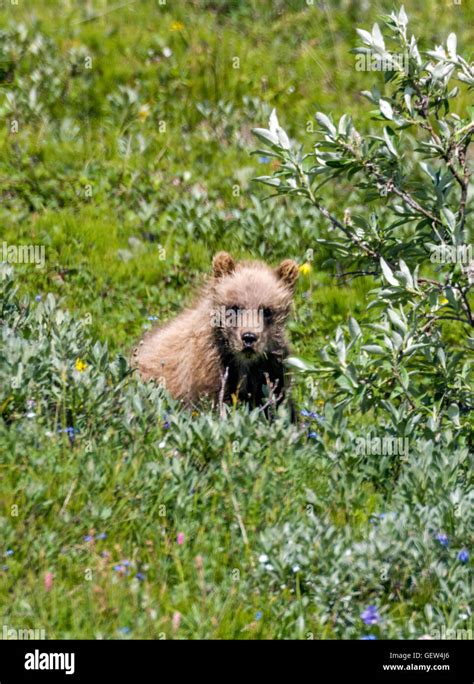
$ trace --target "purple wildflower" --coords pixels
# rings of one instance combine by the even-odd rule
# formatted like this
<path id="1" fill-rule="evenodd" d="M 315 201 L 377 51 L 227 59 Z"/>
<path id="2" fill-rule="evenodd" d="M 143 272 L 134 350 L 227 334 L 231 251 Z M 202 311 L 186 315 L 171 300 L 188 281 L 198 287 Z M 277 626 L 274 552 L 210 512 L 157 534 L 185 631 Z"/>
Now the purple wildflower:
<path id="1" fill-rule="evenodd" d="M 361 618 L 365 624 L 369 625 L 373 625 L 378 623 L 380 617 L 377 610 L 377 607 L 373 605 L 369 605 L 361 614 Z"/>
<path id="2" fill-rule="evenodd" d="M 443 547 L 447 547 L 449 543 L 448 537 L 444 534 L 443 533 L 439 533 L 436 535 L 436 539 Z"/>

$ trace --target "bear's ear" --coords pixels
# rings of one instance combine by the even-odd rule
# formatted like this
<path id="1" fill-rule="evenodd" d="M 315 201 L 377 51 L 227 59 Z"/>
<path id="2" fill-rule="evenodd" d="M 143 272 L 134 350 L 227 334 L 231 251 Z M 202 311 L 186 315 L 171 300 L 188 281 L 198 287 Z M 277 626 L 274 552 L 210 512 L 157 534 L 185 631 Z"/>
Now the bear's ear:
<path id="1" fill-rule="evenodd" d="M 294 291 L 295 287 L 299 274 L 299 270 L 298 266 L 296 262 L 290 259 L 285 259 L 287 260 L 282 261 L 276 269 L 276 273 L 278 278 L 283 281 L 290 291 Z"/>
<path id="2" fill-rule="evenodd" d="M 231 255 L 226 252 L 219 252 L 214 256 L 213 261 L 213 274 L 215 278 L 220 278 L 224 276 L 232 273 L 235 269 L 236 264 L 234 260 Z"/>

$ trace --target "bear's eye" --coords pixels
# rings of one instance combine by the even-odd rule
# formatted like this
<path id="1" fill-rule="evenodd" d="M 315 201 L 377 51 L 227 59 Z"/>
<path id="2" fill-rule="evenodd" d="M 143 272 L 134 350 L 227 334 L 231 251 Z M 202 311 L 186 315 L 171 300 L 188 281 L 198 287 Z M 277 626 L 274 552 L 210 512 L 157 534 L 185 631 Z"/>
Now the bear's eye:
<path id="1" fill-rule="evenodd" d="M 273 317 L 273 313 L 272 309 L 268 308 L 264 308 L 266 309 L 263 309 L 263 314 L 265 322 L 270 323 Z"/>

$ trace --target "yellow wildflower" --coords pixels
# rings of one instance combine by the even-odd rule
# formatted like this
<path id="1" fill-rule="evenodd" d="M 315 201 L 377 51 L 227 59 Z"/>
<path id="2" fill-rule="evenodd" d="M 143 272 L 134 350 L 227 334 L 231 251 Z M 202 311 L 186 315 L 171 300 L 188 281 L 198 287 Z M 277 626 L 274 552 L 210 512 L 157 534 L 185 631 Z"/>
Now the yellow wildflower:
<path id="1" fill-rule="evenodd" d="M 308 262 L 306 262 L 300 266 L 299 269 L 300 273 L 303 275 L 308 275 L 311 273 L 312 269 L 312 267 L 310 263 Z"/>
<path id="2" fill-rule="evenodd" d="M 78 358 L 77 357 L 75 364 L 75 366 L 76 370 L 80 372 L 84 372 L 87 367 L 87 365 L 82 359 Z"/>
<path id="3" fill-rule="evenodd" d="M 181 32 L 184 28 L 184 24 L 180 21 L 175 20 L 175 21 L 172 22 L 170 26 L 170 30 L 173 32 Z"/>

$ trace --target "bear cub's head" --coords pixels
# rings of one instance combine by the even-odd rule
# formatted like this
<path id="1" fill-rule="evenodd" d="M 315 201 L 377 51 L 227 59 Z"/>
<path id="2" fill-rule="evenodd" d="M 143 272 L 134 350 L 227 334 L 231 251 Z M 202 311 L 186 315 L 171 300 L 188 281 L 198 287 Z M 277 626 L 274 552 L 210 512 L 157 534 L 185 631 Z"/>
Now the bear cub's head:
<path id="1" fill-rule="evenodd" d="M 213 258 L 213 276 L 210 290 L 212 302 L 212 322 L 218 342 L 225 352 L 231 355 L 242 363 L 251 363 L 271 354 L 280 355 L 286 348 L 285 325 L 289 313 L 299 271 L 297 263 L 289 259 L 282 261 L 278 267 L 273 268 L 260 261 L 236 262 L 227 252 L 220 252 Z"/>

